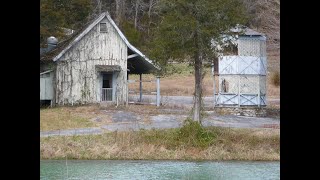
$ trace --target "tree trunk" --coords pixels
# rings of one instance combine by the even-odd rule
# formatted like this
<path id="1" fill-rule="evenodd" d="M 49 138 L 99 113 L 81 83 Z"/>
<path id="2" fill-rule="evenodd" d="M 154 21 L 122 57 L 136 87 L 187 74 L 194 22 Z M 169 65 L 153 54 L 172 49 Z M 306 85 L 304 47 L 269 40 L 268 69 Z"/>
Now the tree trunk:
<path id="1" fill-rule="evenodd" d="M 149 4 L 148 13 L 149 20 L 151 17 L 151 9 L 152 11 L 153 0 L 149 0 Z"/>
<path id="2" fill-rule="evenodd" d="M 138 16 L 139 4 L 139 0 L 136 0 L 135 9 L 134 25 L 134 28 L 137 29 L 137 20 Z"/>
<path id="3" fill-rule="evenodd" d="M 98 14 L 99 12 L 98 16 L 99 15 L 102 13 L 101 8 L 101 0 L 98 0 Z"/>
<path id="4" fill-rule="evenodd" d="M 149 1 L 148 16 L 149 20 L 148 25 L 147 33 L 149 36 L 150 32 L 151 18 L 151 13 L 153 2 L 153 0 L 151 0 Z"/>
<path id="5" fill-rule="evenodd" d="M 201 56 L 198 52 L 195 58 L 195 63 L 194 67 L 195 73 L 195 86 L 194 103 L 194 113 L 193 117 L 194 121 L 198 121 L 200 124 L 201 120 L 200 113 L 201 109 L 202 99 L 202 63 Z"/>
<path id="6" fill-rule="evenodd" d="M 115 21 L 118 26 L 120 25 L 124 14 L 125 0 L 118 0 L 114 1 L 116 2 L 116 14 L 115 12 L 116 16 Z"/>
<path id="7" fill-rule="evenodd" d="M 202 56 L 200 44 L 198 35 L 199 35 L 197 31 L 195 34 L 195 38 L 196 48 L 194 65 L 195 75 L 195 85 L 194 104 L 194 109 L 193 120 L 198 122 L 201 123 L 201 116 L 200 114 L 202 102 Z"/>

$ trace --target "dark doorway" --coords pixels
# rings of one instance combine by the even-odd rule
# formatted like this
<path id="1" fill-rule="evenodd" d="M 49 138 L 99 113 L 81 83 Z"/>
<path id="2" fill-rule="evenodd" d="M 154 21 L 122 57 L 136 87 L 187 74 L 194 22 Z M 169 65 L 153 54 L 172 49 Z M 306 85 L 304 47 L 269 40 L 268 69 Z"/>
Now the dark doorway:
<path id="1" fill-rule="evenodd" d="M 102 87 L 105 88 L 112 88 L 112 74 L 103 74 L 103 82 Z"/>
<path id="2" fill-rule="evenodd" d="M 112 101 L 112 74 L 103 73 L 105 74 L 103 74 L 102 85 L 102 95 L 101 100 L 104 101 Z"/>

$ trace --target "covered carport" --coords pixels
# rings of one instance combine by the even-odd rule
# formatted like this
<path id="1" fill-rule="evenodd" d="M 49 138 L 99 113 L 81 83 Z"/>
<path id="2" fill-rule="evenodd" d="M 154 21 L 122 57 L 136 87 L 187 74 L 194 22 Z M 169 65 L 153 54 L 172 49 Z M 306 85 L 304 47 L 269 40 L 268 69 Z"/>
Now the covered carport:
<path id="1" fill-rule="evenodd" d="M 129 80 L 129 74 L 139 74 L 139 98 L 138 100 L 141 104 L 142 100 L 142 97 L 143 93 L 142 88 L 143 90 L 143 79 L 142 74 L 147 74 L 154 73 L 160 69 L 157 65 L 153 64 L 151 60 L 150 60 L 137 49 L 131 45 L 129 45 L 128 48 L 128 58 L 127 62 L 128 76 L 128 83 L 136 82 L 138 81 L 133 81 Z M 156 75 L 156 81 L 155 79 L 156 87 L 156 105 L 160 107 L 160 77 Z"/>

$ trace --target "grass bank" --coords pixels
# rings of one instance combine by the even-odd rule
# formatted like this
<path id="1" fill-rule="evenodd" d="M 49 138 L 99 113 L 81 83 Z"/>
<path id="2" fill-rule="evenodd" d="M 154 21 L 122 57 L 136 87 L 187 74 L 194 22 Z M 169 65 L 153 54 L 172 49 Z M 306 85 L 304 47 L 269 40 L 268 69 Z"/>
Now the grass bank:
<path id="1" fill-rule="evenodd" d="M 65 159 L 67 155 L 67 159 L 122 159 L 135 160 L 139 159 L 158 160 L 252 160 L 280 160 L 280 133 L 278 129 L 237 129 L 212 127 L 208 128 L 203 128 L 194 123 L 181 128 L 164 130 L 144 130 L 133 132 L 119 132 L 105 133 L 101 135 L 69 136 L 61 136 L 41 138 L 40 143 L 40 155 L 41 159 Z"/>
<path id="2" fill-rule="evenodd" d="M 44 108 L 40 109 L 40 130 L 43 131 L 53 130 L 66 129 L 81 128 L 90 127 L 94 127 L 97 125 L 88 119 L 95 117 L 95 115 L 92 110 L 97 108 L 94 106 L 86 106 L 82 107 L 62 107 L 48 108 Z"/>

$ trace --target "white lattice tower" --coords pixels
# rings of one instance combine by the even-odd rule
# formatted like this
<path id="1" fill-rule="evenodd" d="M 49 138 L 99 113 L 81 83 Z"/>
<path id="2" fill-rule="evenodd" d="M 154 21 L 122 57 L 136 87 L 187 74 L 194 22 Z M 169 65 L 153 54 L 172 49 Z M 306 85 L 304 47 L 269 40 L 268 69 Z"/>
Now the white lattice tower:
<path id="1" fill-rule="evenodd" d="M 265 36 L 260 35 L 250 36 L 244 35 L 246 36 L 239 36 L 238 43 L 238 56 L 222 56 L 219 60 L 219 91 L 218 96 L 216 99 L 216 104 L 222 106 L 255 106 L 266 105 L 266 79 L 267 69 L 266 46 L 266 40 Z"/>

